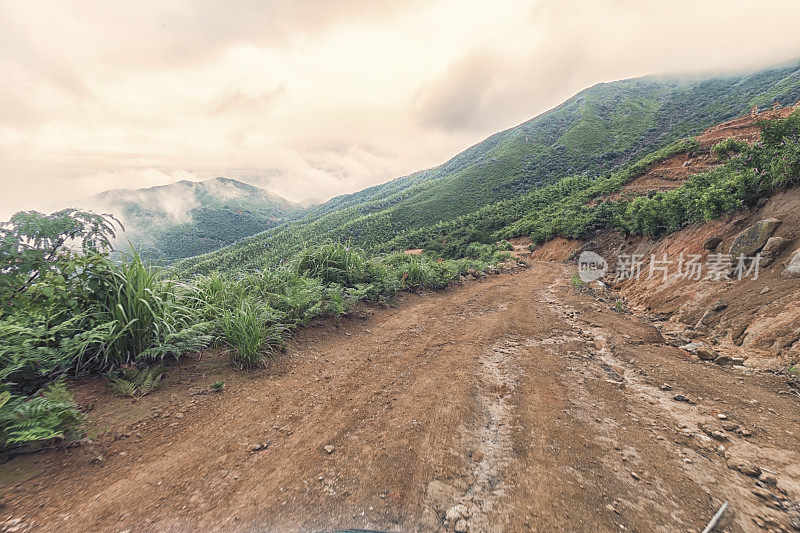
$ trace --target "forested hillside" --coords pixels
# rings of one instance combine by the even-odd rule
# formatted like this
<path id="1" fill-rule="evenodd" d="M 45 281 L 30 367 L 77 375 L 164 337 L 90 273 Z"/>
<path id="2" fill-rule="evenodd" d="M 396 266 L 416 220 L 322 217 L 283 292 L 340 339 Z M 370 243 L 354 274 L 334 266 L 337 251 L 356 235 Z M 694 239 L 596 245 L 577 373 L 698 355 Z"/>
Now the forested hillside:
<path id="1" fill-rule="evenodd" d="M 129 242 L 152 262 L 167 263 L 183 258 L 213 251 L 278 225 L 290 215 L 302 211 L 299 206 L 265 190 L 233 179 L 217 178 L 200 182 L 182 181 L 168 185 L 136 190 L 112 190 L 87 198 L 75 201 L 73 207 L 88 208 L 113 215 L 122 221 L 126 229 L 116 240 L 116 247 L 125 250 Z"/>
<path id="2" fill-rule="evenodd" d="M 474 241 L 489 242 L 501 225 L 510 224 L 525 215 L 527 210 L 541 208 L 532 192 L 571 175 L 584 176 L 569 182 L 572 190 L 581 190 L 598 178 L 620 171 L 656 150 L 720 122 L 744 114 L 752 105 L 792 104 L 800 98 L 800 64 L 742 75 L 709 78 L 679 79 L 650 77 L 600 84 L 585 90 L 556 108 L 515 127 L 496 134 L 433 169 L 423 171 L 350 195 L 342 196 L 309 210 L 307 215 L 219 251 L 179 262 L 175 267 L 179 273 L 208 272 L 218 269 L 256 268 L 285 261 L 306 246 L 330 239 L 350 242 L 368 250 L 386 250 L 422 246 L 447 240 L 446 234 L 456 232 L 463 237 L 441 248 L 443 253 L 457 257 L 464 252 L 462 244 Z"/>

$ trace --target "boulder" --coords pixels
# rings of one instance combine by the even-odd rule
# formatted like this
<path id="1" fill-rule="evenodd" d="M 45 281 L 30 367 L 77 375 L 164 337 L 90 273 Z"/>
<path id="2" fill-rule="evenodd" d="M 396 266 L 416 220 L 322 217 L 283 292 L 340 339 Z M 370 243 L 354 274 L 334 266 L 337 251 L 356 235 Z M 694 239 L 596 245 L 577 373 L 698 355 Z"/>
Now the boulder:
<path id="1" fill-rule="evenodd" d="M 760 221 L 752 226 L 748 227 L 736 236 L 731 246 L 729 253 L 734 260 L 740 256 L 751 257 L 756 255 L 764 246 L 777 229 L 782 222 L 774 218 L 768 218 Z"/>
<path id="2" fill-rule="evenodd" d="M 696 350 L 703 347 L 704 346 L 700 343 L 695 343 L 693 342 L 680 346 L 681 349 L 683 349 L 692 353 L 696 352 Z"/>
<path id="3" fill-rule="evenodd" d="M 718 355 L 715 351 L 711 349 L 706 347 L 702 347 L 697 349 L 694 353 L 701 360 L 708 361 L 717 359 Z"/>
<path id="4" fill-rule="evenodd" d="M 723 236 L 715 235 L 705 240 L 703 247 L 708 250 L 712 250 L 716 249 L 719 244 L 723 241 Z"/>
<path id="5" fill-rule="evenodd" d="M 714 359 L 714 362 L 719 365 L 724 366 L 731 366 L 734 364 L 733 359 L 732 357 L 725 355 L 720 355 Z"/>
<path id="6" fill-rule="evenodd" d="M 800 248 L 793 253 L 793 254 L 789 264 L 783 272 L 782 275 L 785 276 L 800 276 Z"/>
<path id="7" fill-rule="evenodd" d="M 790 242 L 780 237 L 772 237 L 769 238 L 761 251 L 761 258 L 760 267 L 764 267 L 769 266 L 786 247 Z"/>

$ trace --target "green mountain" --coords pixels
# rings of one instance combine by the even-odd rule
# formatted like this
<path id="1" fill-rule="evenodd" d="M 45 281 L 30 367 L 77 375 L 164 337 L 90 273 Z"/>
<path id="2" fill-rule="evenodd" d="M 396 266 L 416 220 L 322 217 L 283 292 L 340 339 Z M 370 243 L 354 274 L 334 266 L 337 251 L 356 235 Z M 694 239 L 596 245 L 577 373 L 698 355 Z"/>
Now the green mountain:
<path id="1" fill-rule="evenodd" d="M 148 260 L 159 263 L 170 263 L 176 260 L 217 250 L 242 239 L 275 227 L 301 210 L 300 206 L 265 190 L 233 179 L 220 177 L 200 182 L 182 181 L 167 185 L 135 190 L 120 189 L 107 191 L 75 202 L 77 206 L 115 215 L 125 226 L 125 232 L 118 237 L 117 248 L 125 249 L 129 242 L 144 253 Z"/>
<path id="2" fill-rule="evenodd" d="M 449 236 L 459 236 L 459 242 L 439 250 L 448 256 L 463 253 L 463 242 L 490 242 L 501 224 L 512 224 L 537 204 L 524 201 L 534 191 L 570 175 L 586 175 L 588 180 L 606 176 L 675 141 L 698 133 L 707 127 L 745 114 L 752 105 L 792 104 L 800 99 L 800 63 L 751 73 L 703 78 L 648 77 L 599 84 L 583 91 L 557 107 L 515 127 L 493 135 L 436 168 L 420 172 L 349 195 L 341 196 L 308 210 L 303 216 L 219 251 L 181 261 L 176 266 L 177 272 L 188 273 L 256 267 L 284 262 L 306 246 L 330 239 L 347 242 L 377 252 L 447 241 Z"/>

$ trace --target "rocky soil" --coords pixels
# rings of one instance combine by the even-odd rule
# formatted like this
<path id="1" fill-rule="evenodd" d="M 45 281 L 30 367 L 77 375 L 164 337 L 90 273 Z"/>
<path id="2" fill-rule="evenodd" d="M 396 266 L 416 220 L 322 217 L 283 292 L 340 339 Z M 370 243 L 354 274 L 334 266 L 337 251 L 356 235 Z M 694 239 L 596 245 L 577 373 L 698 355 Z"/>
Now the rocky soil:
<path id="1" fill-rule="evenodd" d="M 366 309 L 357 316 L 312 327 L 301 333 L 291 349 L 262 371 L 240 374 L 226 367 L 210 352 L 183 369 L 180 384 L 172 371 L 167 386 L 135 403 L 109 396 L 99 381 L 78 384 L 81 403 L 92 405 L 93 443 L 14 458 L 0 466 L 0 531 L 318 531 L 360 528 L 394 531 L 701 531 L 724 502 L 729 504 L 719 531 L 788 531 L 800 529 L 800 399 L 781 376 L 753 368 L 706 363 L 659 332 L 665 322 L 648 320 L 616 305 L 613 293 L 572 288 L 573 265 L 533 261 L 528 268 L 472 281 L 439 293 L 401 296 L 395 309 Z M 221 378 L 227 384 L 221 393 L 208 393 L 208 385 Z"/>

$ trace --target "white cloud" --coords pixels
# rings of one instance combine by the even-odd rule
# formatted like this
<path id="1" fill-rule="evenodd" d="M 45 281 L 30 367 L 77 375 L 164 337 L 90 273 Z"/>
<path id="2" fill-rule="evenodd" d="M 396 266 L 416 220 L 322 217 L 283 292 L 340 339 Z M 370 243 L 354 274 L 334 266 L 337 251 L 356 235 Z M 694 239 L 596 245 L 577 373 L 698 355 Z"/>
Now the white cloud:
<path id="1" fill-rule="evenodd" d="M 198 180 L 223 175 L 266 186 L 292 200 L 322 199 L 382 182 L 440 162 L 497 130 L 524 121 L 593 83 L 650 73 L 754 68 L 793 57 L 800 49 L 799 4 L 792 1 L 691 1 L 575 0 L 468 2 L 453 0 L 399 2 L 279 0 L 273 2 L 204 0 L 82 3 L 42 1 L 0 3 L 0 64 L 5 76 L 0 91 L 0 218 L 18 209 L 37 208 L 116 187 L 144 187 L 185 178 Z"/>

